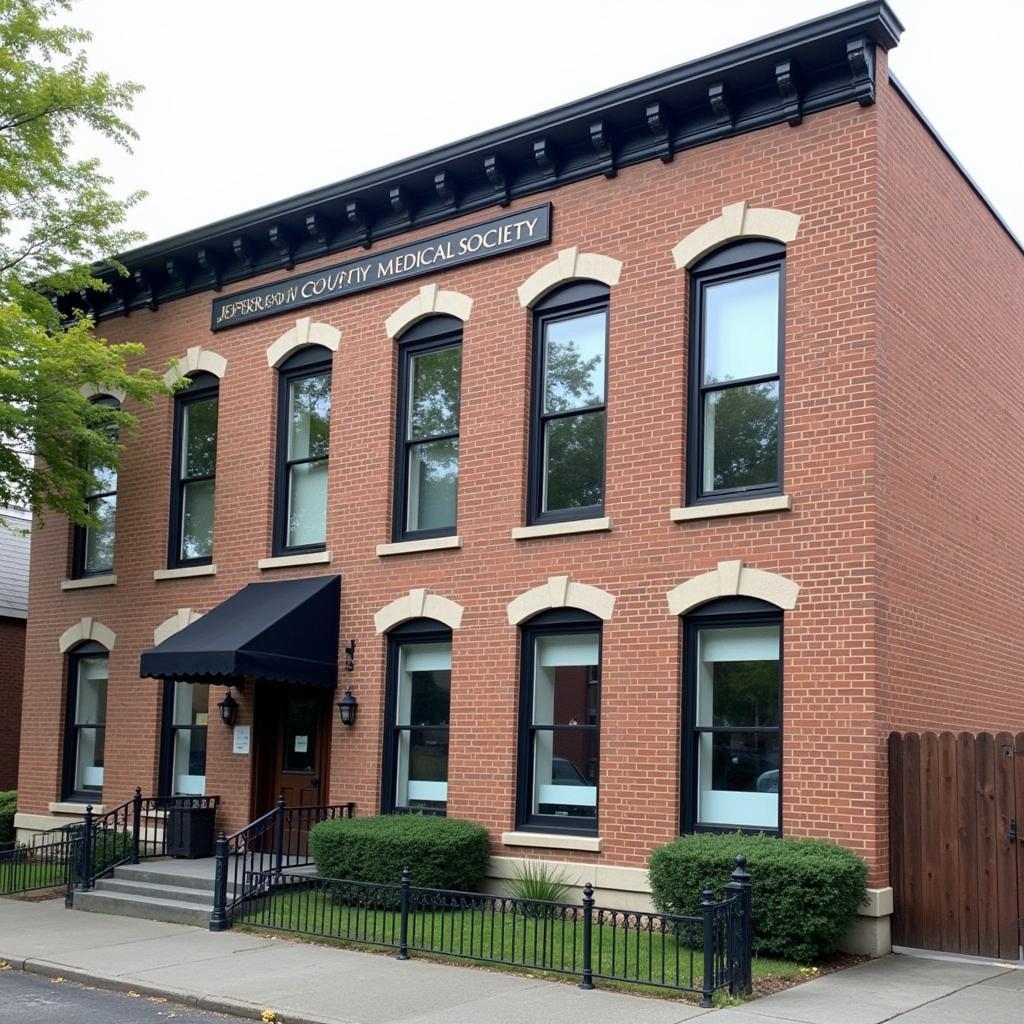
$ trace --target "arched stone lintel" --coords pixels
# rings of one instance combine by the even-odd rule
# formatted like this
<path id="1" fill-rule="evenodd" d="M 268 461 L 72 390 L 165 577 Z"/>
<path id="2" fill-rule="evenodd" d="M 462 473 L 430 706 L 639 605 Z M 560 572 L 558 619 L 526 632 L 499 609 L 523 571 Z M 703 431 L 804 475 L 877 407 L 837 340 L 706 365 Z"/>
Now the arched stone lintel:
<path id="1" fill-rule="evenodd" d="M 509 625 L 519 625 L 541 612 L 552 609 L 567 607 L 579 609 L 606 621 L 612 617 L 615 601 L 614 595 L 596 587 L 574 581 L 569 576 L 551 576 L 547 583 L 527 591 L 512 600 L 507 607 Z"/>
<path id="2" fill-rule="evenodd" d="M 313 322 L 311 317 L 304 317 L 296 320 L 295 326 L 287 331 L 267 348 L 267 364 L 272 368 L 277 368 L 293 353 L 310 345 L 319 345 L 333 352 L 338 351 L 341 335 L 337 328 L 329 324 L 321 322 Z"/>
<path id="3" fill-rule="evenodd" d="M 91 617 L 83 617 L 76 623 L 63 632 L 59 639 L 59 648 L 61 653 L 66 653 L 79 644 L 88 641 L 94 641 L 102 645 L 109 651 L 113 650 L 116 642 L 116 635 L 113 630 Z"/>
<path id="4" fill-rule="evenodd" d="M 745 200 L 723 207 L 721 215 L 709 221 L 692 231 L 673 248 L 672 254 L 676 269 L 689 268 L 708 253 L 726 243 L 748 237 L 770 238 L 787 245 L 795 239 L 801 219 L 799 215 L 785 210 L 773 208 L 750 207 Z"/>
<path id="5" fill-rule="evenodd" d="M 184 358 L 177 361 L 175 365 L 169 368 L 163 378 L 164 382 L 168 387 L 172 387 L 182 378 L 192 373 L 201 372 L 208 372 L 220 379 L 226 375 L 227 367 L 227 359 L 214 351 L 206 350 L 200 345 L 189 347 Z"/>
<path id="6" fill-rule="evenodd" d="M 616 285 L 619 281 L 623 264 L 619 260 L 597 253 L 580 252 L 578 246 L 560 250 L 556 258 L 543 266 L 524 281 L 518 290 L 519 301 L 523 307 L 530 308 L 550 291 L 562 284 L 577 280 L 596 280 L 610 287 Z"/>
<path id="7" fill-rule="evenodd" d="M 202 617 L 202 613 L 198 612 L 191 608 L 185 607 L 178 610 L 154 629 L 154 644 L 159 644 L 183 629 L 188 625 Z"/>
<path id="8" fill-rule="evenodd" d="M 393 312 L 384 323 L 388 338 L 394 339 L 416 323 L 431 315 L 444 314 L 452 316 L 464 322 L 470 319 L 473 303 L 471 298 L 459 292 L 440 289 L 437 284 L 432 283 L 421 287 L 416 295 Z"/>
<path id="9" fill-rule="evenodd" d="M 99 388 L 91 384 L 84 384 L 81 389 L 81 394 L 88 399 L 99 397 L 111 397 L 117 400 L 121 404 L 125 402 L 126 394 L 124 390 L 115 388 Z"/>
<path id="10" fill-rule="evenodd" d="M 760 599 L 785 610 L 793 610 L 801 587 L 793 581 L 778 574 L 745 567 L 742 560 L 721 561 L 715 570 L 690 579 L 668 592 L 667 597 L 670 614 L 674 616 L 682 615 L 703 604 L 722 597 L 742 596 Z"/>
<path id="11" fill-rule="evenodd" d="M 374 616 L 375 629 L 378 634 L 382 634 L 412 619 L 425 618 L 436 620 L 454 630 L 460 627 L 464 611 L 463 606 L 447 598 L 431 593 L 425 588 L 414 588 L 406 595 L 391 602 L 379 610 Z"/>

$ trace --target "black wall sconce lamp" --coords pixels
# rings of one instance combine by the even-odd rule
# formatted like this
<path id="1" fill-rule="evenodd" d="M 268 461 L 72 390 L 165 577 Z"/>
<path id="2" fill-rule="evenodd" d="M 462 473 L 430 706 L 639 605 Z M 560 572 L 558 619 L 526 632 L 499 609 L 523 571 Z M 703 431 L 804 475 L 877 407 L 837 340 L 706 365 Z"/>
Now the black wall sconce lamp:
<path id="1" fill-rule="evenodd" d="M 338 701 L 336 705 L 339 711 L 341 723 L 349 728 L 354 724 L 357 713 L 358 703 L 356 699 L 349 688 L 346 688 L 342 699 Z"/>
<path id="2" fill-rule="evenodd" d="M 354 671 L 356 643 L 356 639 L 351 639 L 344 649 L 345 658 L 345 662 L 344 666 L 346 671 L 350 672 Z"/>
<path id="3" fill-rule="evenodd" d="M 225 693 L 224 699 L 217 704 L 222 722 L 229 727 L 233 727 L 239 705 L 232 695 L 229 688 Z"/>

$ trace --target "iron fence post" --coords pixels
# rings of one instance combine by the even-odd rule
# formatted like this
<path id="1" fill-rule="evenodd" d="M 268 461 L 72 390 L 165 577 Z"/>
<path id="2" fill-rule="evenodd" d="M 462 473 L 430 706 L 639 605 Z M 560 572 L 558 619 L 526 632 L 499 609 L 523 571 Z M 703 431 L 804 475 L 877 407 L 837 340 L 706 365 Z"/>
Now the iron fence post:
<path id="1" fill-rule="evenodd" d="M 92 872 L 93 822 L 93 805 L 89 803 L 86 807 L 83 825 L 81 852 L 81 887 L 89 890 L 92 886 L 91 876 Z"/>
<path id="2" fill-rule="evenodd" d="M 283 873 L 284 818 L 285 814 L 285 800 L 282 792 L 277 801 L 274 829 L 275 874 L 279 880 Z"/>
<path id="3" fill-rule="evenodd" d="M 588 882 L 584 885 L 582 902 L 583 914 L 583 934 L 582 938 L 583 952 L 582 976 L 579 988 L 587 990 L 594 989 L 592 965 L 592 938 L 594 895 L 592 884 Z"/>
<path id="4" fill-rule="evenodd" d="M 726 891 L 739 899 L 741 909 L 738 935 L 736 937 L 735 964 L 734 972 L 737 976 L 730 979 L 730 992 L 734 995 L 748 995 L 752 990 L 752 892 L 750 875 L 747 870 L 747 858 L 741 854 L 736 857 L 736 866 L 731 875 L 731 880 L 726 886 Z M 734 959 L 731 951 L 730 956 L 731 964 Z"/>
<path id="5" fill-rule="evenodd" d="M 136 865 L 140 863 L 140 835 L 142 804 L 142 800 L 141 787 L 136 787 L 133 799 L 132 851 L 131 860 L 132 865 Z"/>
<path id="6" fill-rule="evenodd" d="M 215 850 L 215 878 L 213 907 L 209 923 L 209 931 L 225 931 L 229 926 L 226 903 L 227 876 L 228 868 L 228 839 L 222 830 L 217 836 Z"/>
<path id="7" fill-rule="evenodd" d="M 702 893 L 703 941 L 703 978 L 701 1007 L 712 1009 L 715 979 L 715 915 L 716 907 L 712 890 L 706 887 Z"/>
<path id="8" fill-rule="evenodd" d="M 400 883 L 400 894 L 401 898 L 400 911 L 400 932 L 399 951 L 396 959 L 401 960 L 409 960 L 408 945 L 408 923 L 410 899 L 411 869 L 407 866 L 402 871 Z"/>

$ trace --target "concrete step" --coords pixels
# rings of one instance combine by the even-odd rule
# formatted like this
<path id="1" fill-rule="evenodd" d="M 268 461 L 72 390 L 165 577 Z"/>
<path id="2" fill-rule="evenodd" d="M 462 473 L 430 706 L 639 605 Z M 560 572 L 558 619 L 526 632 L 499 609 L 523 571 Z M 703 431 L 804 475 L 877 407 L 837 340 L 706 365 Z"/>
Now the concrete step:
<path id="1" fill-rule="evenodd" d="M 89 891 L 79 891 L 74 894 L 73 905 L 76 910 L 156 920 L 205 928 L 209 925 L 210 907 L 204 904 L 175 899 L 156 898 L 150 896 L 93 889 Z"/>
<path id="2" fill-rule="evenodd" d="M 186 867 L 178 868 L 175 861 L 156 861 L 134 865 L 124 865 L 114 868 L 113 878 L 136 882 L 201 890 L 213 891 L 215 883 L 212 870 L 201 873 L 190 873 Z M 232 879 L 232 873 L 229 867 L 229 886 Z"/>
<path id="3" fill-rule="evenodd" d="M 127 879 L 119 877 L 96 880 L 94 891 L 113 893 L 125 893 L 139 896 L 180 901 L 213 907 L 213 893 L 211 889 L 180 886 L 172 883 L 157 883 L 138 881 L 133 878 Z"/>

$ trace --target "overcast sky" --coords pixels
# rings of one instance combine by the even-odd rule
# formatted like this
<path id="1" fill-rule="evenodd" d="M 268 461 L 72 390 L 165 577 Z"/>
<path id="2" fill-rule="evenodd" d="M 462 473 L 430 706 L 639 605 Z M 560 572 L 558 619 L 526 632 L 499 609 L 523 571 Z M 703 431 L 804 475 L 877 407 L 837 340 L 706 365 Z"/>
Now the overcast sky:
<path id="1" fill-rule="evenodd" d="M 120 194 L 143 187 L 150 195 L 132 214 L 131 224 L 154 240 L 322 185 L 847 6 L 839 0 L 520 0 L 497 5 L 476 0 L 346 2 L 342 0 L 80 0 L 72 21 L 93 31 L 92 67 L 146 86 L 131 119 L 142 137 L 131 157 L 94 143 Z M 1020 71 L 1024 0 L 892 0 L 906 30 L 890 66 L 1017 235 L 1024 238 L 1024 190 Z"/>

